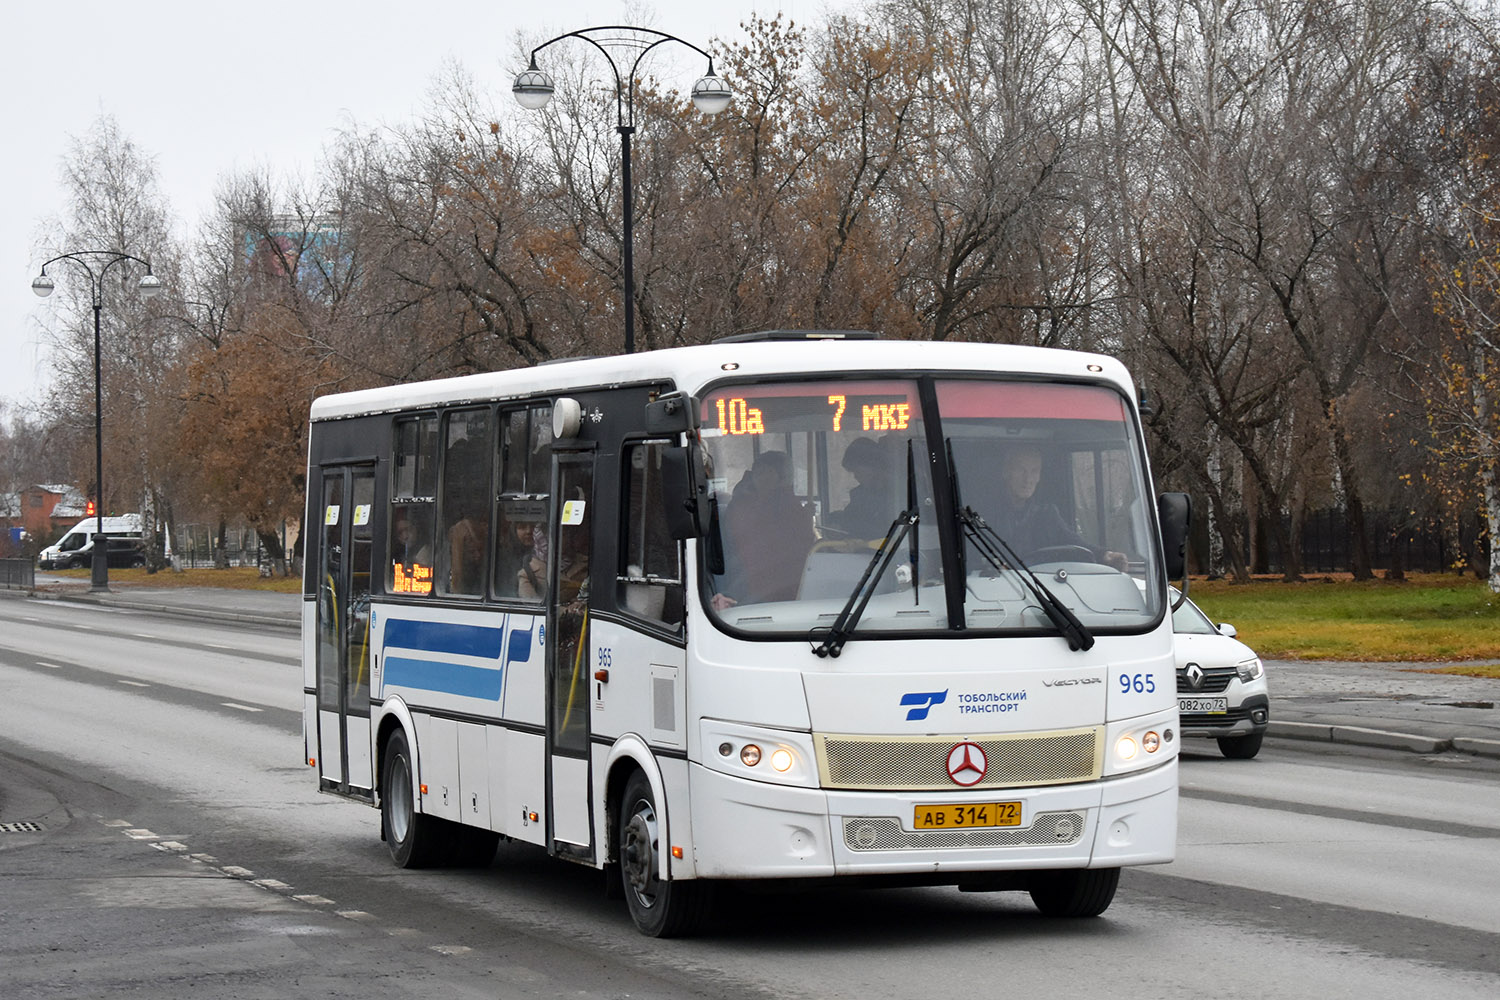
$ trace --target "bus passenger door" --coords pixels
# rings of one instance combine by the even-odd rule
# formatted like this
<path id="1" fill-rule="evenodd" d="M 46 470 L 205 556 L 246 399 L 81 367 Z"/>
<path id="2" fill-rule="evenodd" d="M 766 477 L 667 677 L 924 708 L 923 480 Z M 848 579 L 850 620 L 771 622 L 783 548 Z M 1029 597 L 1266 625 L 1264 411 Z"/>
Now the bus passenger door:
<path id="1" fill-rule="evenodd" d="M 323 519 L 318 556 L 319 578 L 317 608 L 318 761 L 323 786 L 367 796 L 373 787 L 370 742 L 370 609 L 372 518 L 374 491 L 373 469 L 352 467 L 328 467 L 323 470 Z"/>
<path id="2" fill-rule="evenodd" d="M 593 453 L 555 450 L 550 518 L 553 533 L 549 548 L 546 654 L 548 843 L 551 852 L 587 861 L 593 858 L 590 812 L 590 698 L 591 664 L 589 606 L 589 573 L 592 526 L 597 514 L 593 507 Z"/>

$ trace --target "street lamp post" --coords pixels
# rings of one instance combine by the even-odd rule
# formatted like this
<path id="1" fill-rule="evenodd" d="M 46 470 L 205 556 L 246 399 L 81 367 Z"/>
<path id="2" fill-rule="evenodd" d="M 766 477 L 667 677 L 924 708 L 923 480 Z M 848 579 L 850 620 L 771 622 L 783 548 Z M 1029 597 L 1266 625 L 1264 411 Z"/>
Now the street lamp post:
<path id="1" fill-rule="evenodd" d="M 539 110 L 551 100 L 555 87 L 552 78 L 537 67 L 536 53 L 565 38 L 579 38 L 591 44 L 603 54 L 613 73 L 616 87 L 617 130 L 621 138 L 623 199 L 622 267 L 624 282 L 625 354 L 634 352 L 634 310 L 632 189 L 631 172 L 631 135 L 635 132 L 634 95 L 637 69 L 647 53 L 665 42 L 678 42 L 708 59 L 708 73 L 693 84 L 691 95 L 693 104 L 704 114 L 715 115 L 729 106 L 731 94 L 725 81 L 714 73 L 712 57 L 702 49 L 678 37 L 651 29 L 614 25 L 582 29 L 558 36 L 532 49 L 529 67 L 515 78 L 513 92 L 518 102 L 528 110 Z M 611 50 L 636 53 L 624 78 Z"/>
<path id="2" fill-rule="evenodd" d="M 92 543 L 91 591 L 108 591 L 107 542 L 103 528 L 104 508 L 102 481 L 102 393 L 101 320 L 103 281 L 111 267 L 129 261 L 142 264 L 146 270 L 137 287 L 143 298 L 150 299 L 162 290 L 162 282 L 152 274 L 149 261 L 118 251 L 80 251 L 59 255 L 43 263 L 39 274 L 32 282 L 32 290 L 40 297 L 48 297 L 54 289 L 54 282 L 47 274 L 47 267 L 60 261 L 66 261 L 81 267 L 89 276 L 91 282 L 94 336 L 95 417 L 96 461 L 95 496 L 96 531 Z M 97 269 L 89 264 L 90 260 L 96 261 Z"/>

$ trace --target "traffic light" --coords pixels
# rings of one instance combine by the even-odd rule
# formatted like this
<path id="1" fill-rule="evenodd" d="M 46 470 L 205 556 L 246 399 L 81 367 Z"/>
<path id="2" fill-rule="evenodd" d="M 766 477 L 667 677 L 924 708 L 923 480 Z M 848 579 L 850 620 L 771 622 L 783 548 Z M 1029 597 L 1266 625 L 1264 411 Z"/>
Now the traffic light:
<path id="1" fill-rule="evenodd" d="M 94 500 L 87 500 L 85 508 L 85 517 L 92 517 L 96 515 L 96 505 Z"/>

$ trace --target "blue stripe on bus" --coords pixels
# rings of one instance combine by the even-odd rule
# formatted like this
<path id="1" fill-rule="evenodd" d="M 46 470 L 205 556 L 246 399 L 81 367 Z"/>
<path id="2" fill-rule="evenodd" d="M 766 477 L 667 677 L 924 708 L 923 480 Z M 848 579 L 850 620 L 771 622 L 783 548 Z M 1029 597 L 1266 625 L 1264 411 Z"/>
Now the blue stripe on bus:
<path id="1" fill-rule="evenodd" d="M 517 663 L 529 660 L 531 653 L 533 635 L 530 628 L 525 630 L 513 629 L 510 636 L 507 659 L 507 663 Z"/>
<path id="2" fill-rule="evenodd" d="M 467 697 L 498 701 L 502 691 L 503 673 L 501 669 L 470 666 L 448 662 L 387 655 L 384 668 L 384 683 L 388 686 L 396 686 L 447 693 Z"/>
<path id="3" fill-rule="evenodd" d="M 392 618 L 386 620 L 384 646 L 416 651 L 468 656 L 498 660 L 502 651 L 504 628 L 439 622 L 405 620 Z"/>

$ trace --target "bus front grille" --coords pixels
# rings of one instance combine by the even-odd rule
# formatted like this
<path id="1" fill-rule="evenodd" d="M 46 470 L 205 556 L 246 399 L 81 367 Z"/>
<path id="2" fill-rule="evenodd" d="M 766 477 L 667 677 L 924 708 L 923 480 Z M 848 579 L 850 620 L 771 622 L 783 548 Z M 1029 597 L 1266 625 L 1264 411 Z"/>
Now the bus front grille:
<path id="1" fill-rule="evenodd" d="M 973 738 L 969 740 L 954 736 L 900 737 L 818 734 L 814 737 L 822 788 L 866 790 L 967 790 L 1057 784 L 1096 780 L 1102 772 L 1103 727 L 1071 730 Z M 960 786 L 948 775 L 948 755 L 962 742 L 976 743 L 985 756 L 985 775 L 979 782 Z"/>

